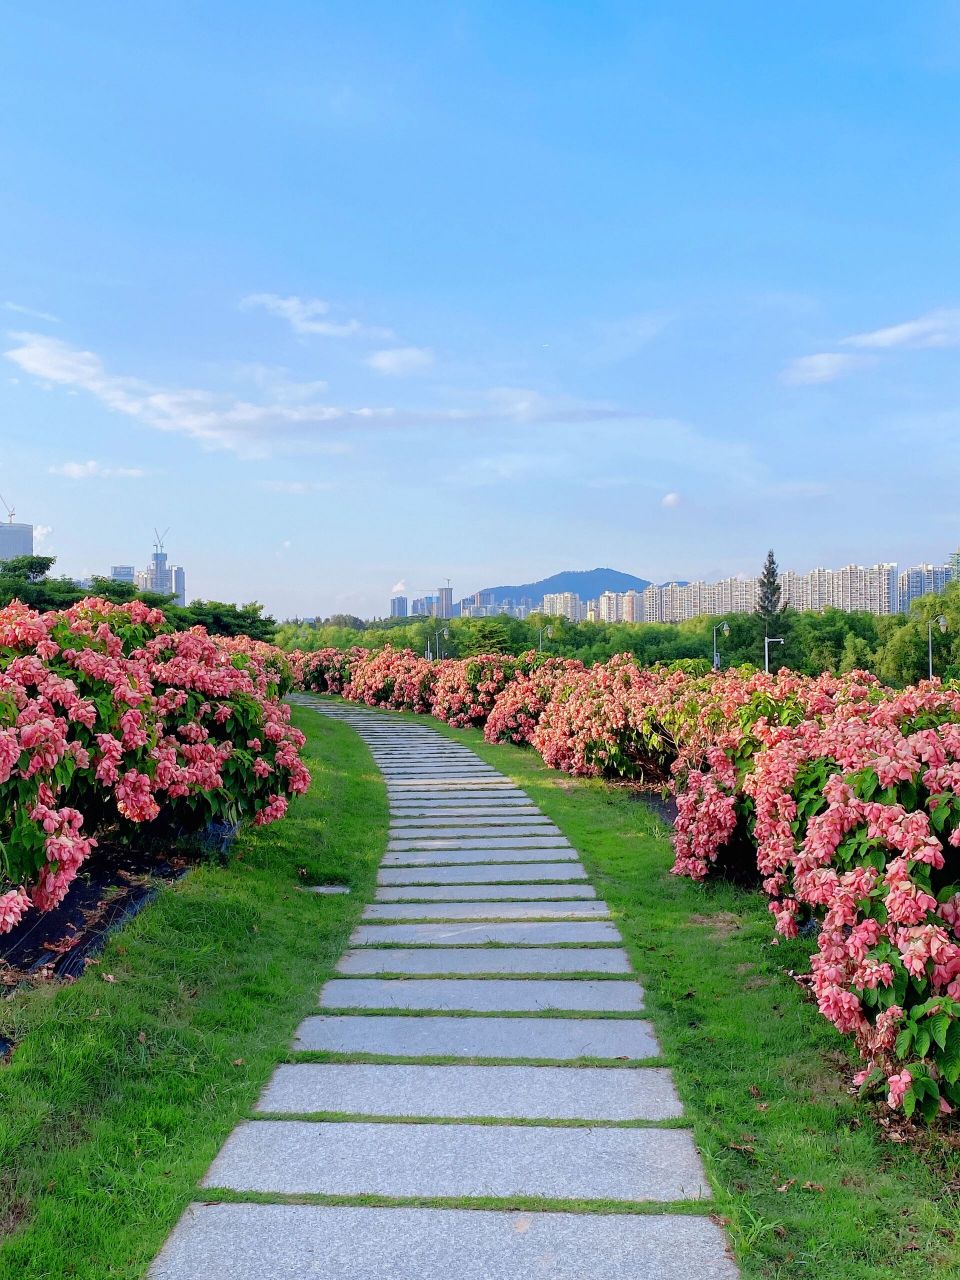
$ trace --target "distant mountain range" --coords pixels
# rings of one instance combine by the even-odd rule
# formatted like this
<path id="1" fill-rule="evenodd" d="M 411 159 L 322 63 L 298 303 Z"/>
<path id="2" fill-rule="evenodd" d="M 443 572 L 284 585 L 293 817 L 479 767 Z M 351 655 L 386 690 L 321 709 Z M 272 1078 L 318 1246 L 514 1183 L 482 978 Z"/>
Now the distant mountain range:
<path id="1" fill-rule="evenodd" d="M 544 595 L 569 592 L 577 594 L 581 600 L 595 599 L 606 591 L 622 593 L 632 590 L 641 592 L 652 584 L 650 580 L 609 568 L 597 568 L 585 571 L 564 571 L 535 582 L 486 588 L 483 591 L 492 593 L 495 602 L 529 600 L 539 602 Z"/>

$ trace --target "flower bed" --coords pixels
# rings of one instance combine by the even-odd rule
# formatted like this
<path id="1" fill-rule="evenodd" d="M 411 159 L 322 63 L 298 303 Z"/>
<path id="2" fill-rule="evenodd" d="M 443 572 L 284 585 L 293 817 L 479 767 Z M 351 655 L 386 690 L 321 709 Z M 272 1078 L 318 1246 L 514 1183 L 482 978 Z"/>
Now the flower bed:
<path id="1" fill-rule="evenodd" d="M 120 606 L 92 597 L 64 611 L 40 614 L 17 602 L 0 611 L 0 932 L 10 931 L 31 908 L 45 910 L 59 903 L 94 845 L 96 832 L 109 829 L 124 835 L 148 825 L 179 832 L 199 830 L 212 821 L 268 823 L 284 816 L 289 796 L 306 790 L 310 779 L 298 756 L 304 737 L 289 724 L 289 709 L 279 700 L 294 676 L 286 657 L 271 646 L 210 638 L 202 628 L 177 633 L 167 628 L 162 612 L 137 602 Z"/>

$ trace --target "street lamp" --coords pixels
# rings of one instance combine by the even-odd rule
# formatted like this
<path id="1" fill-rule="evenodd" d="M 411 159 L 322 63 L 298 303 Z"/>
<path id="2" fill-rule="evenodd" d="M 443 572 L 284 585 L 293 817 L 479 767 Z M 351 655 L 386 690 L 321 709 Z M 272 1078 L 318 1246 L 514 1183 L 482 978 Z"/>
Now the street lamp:
<path id="1" fill-rule="evenodd" d="M 769 648 L 771 644 L 784 644 L 785 642 L 783 638 L 764 636 L 764 650 L 765 672 L 769 674 Z"/>
<path id="2" fill-rule="evenodd" d="M 933 658 L 933 628 L 935 622 L 937 624 L 941 633 L 945 634 L 947 630 L 947 620 L 943 613 L 928 621 L 928 667 L 930 680 L 934 679 Z"/>
<path id="3" fill-rule="evenodd" d="M 449 627 L 444 627 L 441 634 L 440 628 L 436 630 L 436 648 L 437 658 L 439 659 L 443 657 L 440 640 L 442 633 L 443 639 L 448 639 L 450 635 Z"/>
<path id="4" fill-rule="evenodd" d="M 548 639 L 552 639 L 554 635 L 554 628 L 551 624 L 545 627 L 539 628 L 538 635 L 538 651 L 542 653 L 543 649 L 543 639 L 545 633 Z"/>
<path id="5" fill-rule="evenodd" d="M 719 670 L 720 666 L 720 655 L 717 643 L 717 634 L 720 630 L 724 636 L 728 637 L 730 633 L 729 623 L 725 621 L 714 626 L 713 631 L 713 670 Z"/>

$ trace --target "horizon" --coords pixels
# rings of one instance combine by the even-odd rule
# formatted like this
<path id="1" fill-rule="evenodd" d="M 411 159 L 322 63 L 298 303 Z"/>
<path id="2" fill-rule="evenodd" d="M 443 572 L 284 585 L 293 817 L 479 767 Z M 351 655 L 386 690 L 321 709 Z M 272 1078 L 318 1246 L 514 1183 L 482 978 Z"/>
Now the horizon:
<path id="1" fill-rule="evenodd" d="M 517 10 L 427 2 L 412 17 L 383 2 L 329 15 L 290 0 L 271 8 L 217 1 L 203 11 L 173 2 L 160 25 L 140 9 L 21 11 L 8 16 L 0 79 L 8 182 L 0 213 L 0 492 L 71 578 L 148 561 L 153 529 L 169 527 L 168 558 L 186 569 L 188 599 L 261 600 L 276 617 L 379 613 L 397 582 L 493 584 L 550 577 L 554 563 L 637 564 L 654 583 L 754 576 L 771 544 L 782 567 L 936 563 L 958 545 L 960 284 L 954 260 L 960 11 L 944 1 L 920 9 L 815 3 L 792 15 L 751 0 L 723 12 L 701 0 L 687 7 L 531 3 Z"/>

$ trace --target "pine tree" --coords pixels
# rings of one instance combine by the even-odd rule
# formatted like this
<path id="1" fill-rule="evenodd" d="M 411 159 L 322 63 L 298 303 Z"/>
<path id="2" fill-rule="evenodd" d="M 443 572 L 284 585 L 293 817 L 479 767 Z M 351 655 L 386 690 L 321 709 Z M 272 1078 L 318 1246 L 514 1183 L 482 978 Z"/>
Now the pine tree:
<path id="1" fill-rule="evenodd" d="M 781 589 L 777 562 L 772 548 L 768 553 L 759 579 L 757 605 L 756 612 L 763 618 L 766 623 L 770 623 L 781 612 Z"/>

